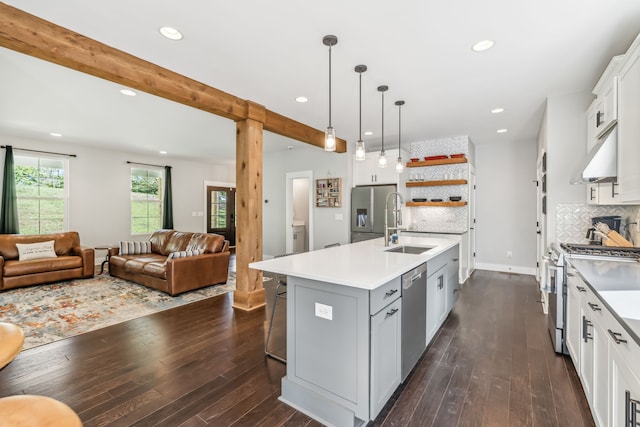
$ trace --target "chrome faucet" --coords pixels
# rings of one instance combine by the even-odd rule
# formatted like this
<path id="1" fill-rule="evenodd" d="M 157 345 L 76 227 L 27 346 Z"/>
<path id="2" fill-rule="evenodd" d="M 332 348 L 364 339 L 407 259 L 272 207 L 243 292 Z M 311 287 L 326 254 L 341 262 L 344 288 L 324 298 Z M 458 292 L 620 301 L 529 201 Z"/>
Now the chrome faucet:
<path id="1" fill-rule="evenodd" d="M 401 199 L 400 200 L 400 204 L 404 202 L 403 198 L 401 194 L 397 192 L 392 192 L 387 195 L 385 203 L 385 229 L 384 246 L 389 246 L 389 231 L 392 230 L 396 231 L 405 230 L 405 228 L 398 227 L 402 224 L 401 214 L 401 210 L 398 203 L 397 198 Z M 394 214 L 394 221 L 395 223 L 393 227 L 388 227 L 388 211 L 389 213 L 388 203 L 392 195 L 394 198 L 394 208 L 391 210 Z"/>

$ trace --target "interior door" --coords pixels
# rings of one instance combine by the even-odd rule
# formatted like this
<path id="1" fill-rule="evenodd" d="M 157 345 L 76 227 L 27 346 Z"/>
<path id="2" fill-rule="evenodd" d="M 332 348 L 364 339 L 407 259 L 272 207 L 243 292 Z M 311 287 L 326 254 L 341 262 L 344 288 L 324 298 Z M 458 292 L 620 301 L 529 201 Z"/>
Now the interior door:
<path id="1" fill-rule="evenodd" d="M 207 232 L 212 233 L 219 234 L 225 237 L 230 242 L 230 246 L 235 246 L 235 208 L 236 192 L 235 188 L 223 187 L 207 186 Z"/>
<path id="2" fill-rule="evenodd" d="M 476 176 L 474 167 L 470 164 L 469 177 L 469 186 L 470 190 L 469 203 L 469 260 L 468 274 L 469 276 L 475 271 L 476 261 Z"/>

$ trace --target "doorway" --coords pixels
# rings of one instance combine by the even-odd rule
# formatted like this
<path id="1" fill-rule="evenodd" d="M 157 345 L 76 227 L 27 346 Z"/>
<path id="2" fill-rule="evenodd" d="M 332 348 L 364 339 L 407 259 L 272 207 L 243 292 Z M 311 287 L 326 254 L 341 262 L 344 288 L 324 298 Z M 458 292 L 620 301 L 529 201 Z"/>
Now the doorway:
<path id="1" fill-rule="evenodd" d="M 207 233 L 214 233 L 224 236 L 229 242 L 230 246 L 234 247 L 236 234 L 235 225 L 235 215 L 236 189 L 231 187 L 224 187 L 207 185 L 206 189 L 207 199 L 206 205 L 207 221 L 206 229 Z"/>
<path id="2" fill-rule="evenodd" d="M 286 221 L 285 226 L 286 230 L 285 235 L 285 249 L 286 253 L 293 253 L 306 252 L 313 249 L 313 176 L 312 171 L 303 171 L 299 172 L 286 173 L 286 202 L 285 213 Z"/>

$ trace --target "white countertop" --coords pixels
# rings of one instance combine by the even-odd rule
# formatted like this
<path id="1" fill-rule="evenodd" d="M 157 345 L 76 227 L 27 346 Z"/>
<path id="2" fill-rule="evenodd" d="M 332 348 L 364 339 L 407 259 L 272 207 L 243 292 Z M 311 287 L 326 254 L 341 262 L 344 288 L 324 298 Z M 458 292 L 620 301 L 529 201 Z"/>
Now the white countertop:
<path id="1" fill-rule="evenodd" d="M 583 259 L 570 259 L 569 261 L 588 285 L 597 293 L 599 297 L 633 338 L 640 346 L 640 263 L 634 262 L 608 261 L 599 261 Z"/>
<path id="2" fill-rule="evenodd" d="M 256 269 L 281 274 L 326 282 L 368 290 L 372 290 L 380 286 L 457 245 L 458 241 L 448 238 L 434 238 L 407 236 L 401 234 L 399 244 L 384 247 L 384 238 L 370 240 L 283 257 L 251 263 L 248 267 Z M 423 246 L 434 246 L 434 248 L 421 254 L 409 254 L 388 252 L 384 251 L 400 245 Z"/>

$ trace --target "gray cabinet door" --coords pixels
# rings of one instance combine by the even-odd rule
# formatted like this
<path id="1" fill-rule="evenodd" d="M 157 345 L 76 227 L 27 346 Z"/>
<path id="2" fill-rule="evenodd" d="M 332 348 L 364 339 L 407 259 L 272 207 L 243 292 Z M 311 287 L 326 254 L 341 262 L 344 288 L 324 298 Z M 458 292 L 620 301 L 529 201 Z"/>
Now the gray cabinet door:
<path id="1" fill-rule="evenodd" d="M 371 317 L 371 410 L 370 419 L 374 420 L 401 382 L 401 367 L 402 363 L 401 346 L 401 314 L 402 301 L 399 297 L 395 302 L 390 304 Z"/>
<path id="2" fill-rule="evenodd" d="M 457 272 L 454 274 L 449 276 L 447 283 L 447 313 L 451 311 L 456 303 L 459 296 L 459 283 L 458 276 Z"/>
<path id="3" fill-rule="evenodd" d="M 426 305 L 427 309 L 426 324 L 426 340 L 427 346 L 439 327 L 444 316 L 446 318 L 446 279 L 447 267 L 446 263 L 427 278 L 427 298 Z M 429 262 L 427 267 L 429 270 Z"/>

